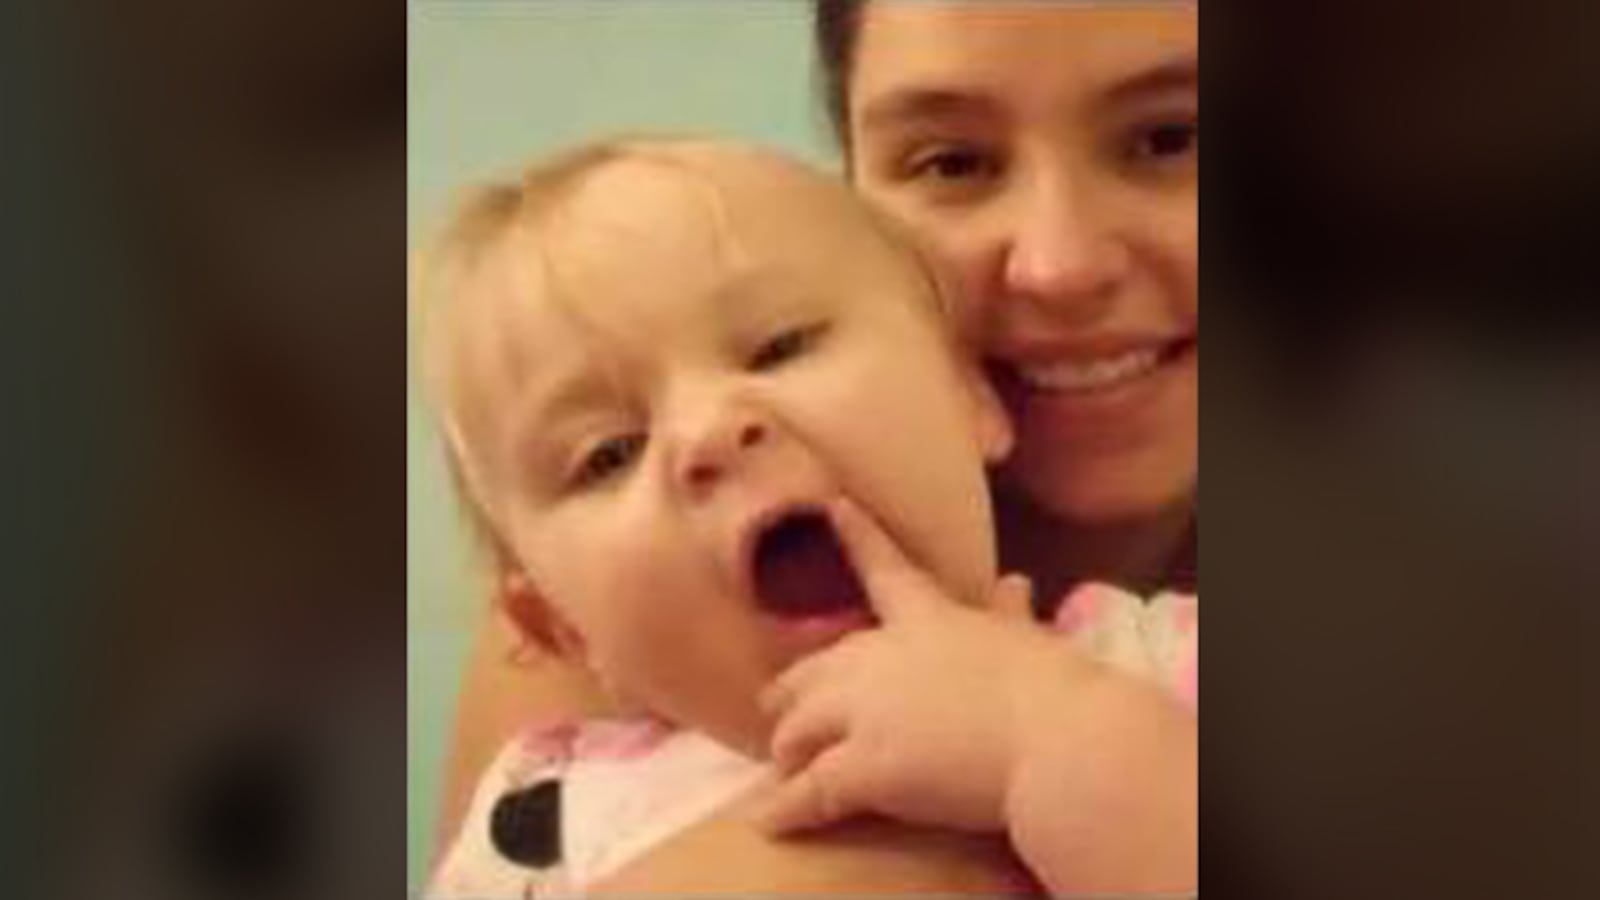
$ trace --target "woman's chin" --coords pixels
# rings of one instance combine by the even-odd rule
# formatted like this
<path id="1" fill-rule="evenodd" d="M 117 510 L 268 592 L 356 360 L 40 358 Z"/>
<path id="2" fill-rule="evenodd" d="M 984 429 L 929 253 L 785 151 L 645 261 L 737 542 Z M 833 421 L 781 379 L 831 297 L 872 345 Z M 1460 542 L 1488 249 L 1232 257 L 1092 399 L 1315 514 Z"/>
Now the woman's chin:
<path id="1" fill-rule="evenodd" d="M 1194 502 L 1197 484 L 1197 466 L 1194 456 L 1166 459 L 1145 457 L 1092 460 L 1075 459 L 1065 454 L 1049 460 L 1034 459 L 1032 465 L 1019 465 L 1005 473 L 1010 483 L 1038 510 L 1072 525 L 1091 528 L 1138 524 Z"/>

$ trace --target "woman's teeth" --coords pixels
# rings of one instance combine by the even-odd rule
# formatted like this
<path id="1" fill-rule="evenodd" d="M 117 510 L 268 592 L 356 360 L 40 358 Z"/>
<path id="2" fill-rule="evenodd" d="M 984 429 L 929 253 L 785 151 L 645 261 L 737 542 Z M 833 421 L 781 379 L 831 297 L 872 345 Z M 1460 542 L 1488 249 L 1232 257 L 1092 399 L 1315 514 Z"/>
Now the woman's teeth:
<path id="1" fill-rule="evenodd" d="M 1037 390 L 1072 391 L 1091 391 L 1118 385 L 1140 377 L 1155 368 L 1162 357 L 1158 349 L 1146 348 L 1089 361 L 1061 362 L 1019 368 L 1019 375 L 1025 383 Z"/>

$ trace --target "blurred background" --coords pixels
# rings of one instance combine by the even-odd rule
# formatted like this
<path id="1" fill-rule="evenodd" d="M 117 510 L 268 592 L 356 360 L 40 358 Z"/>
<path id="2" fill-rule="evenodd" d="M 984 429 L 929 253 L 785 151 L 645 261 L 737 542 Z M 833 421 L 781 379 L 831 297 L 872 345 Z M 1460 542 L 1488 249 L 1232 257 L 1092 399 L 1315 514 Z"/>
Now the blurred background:
<path id="1" fill-rule="evenodd" d="M 466 184 L 512 174 L 528 161 L 572 144 L 617 133 L 656 130 L 716 134 L 768 144 L 832 168 L 835 156 L 819 101 L 811 88 L 809 4 L 784 0 L 663 2 L 647 0 L 500 3 L 439 1 L 410 3 L 408 63 L 408 245 L 414 252 L 425 245 Z M 487 600 L 476 577 L 432 428 L 412 375 L 407 392 L 408 881 L 419 886 L 430 846 L 460 671 Z"/>

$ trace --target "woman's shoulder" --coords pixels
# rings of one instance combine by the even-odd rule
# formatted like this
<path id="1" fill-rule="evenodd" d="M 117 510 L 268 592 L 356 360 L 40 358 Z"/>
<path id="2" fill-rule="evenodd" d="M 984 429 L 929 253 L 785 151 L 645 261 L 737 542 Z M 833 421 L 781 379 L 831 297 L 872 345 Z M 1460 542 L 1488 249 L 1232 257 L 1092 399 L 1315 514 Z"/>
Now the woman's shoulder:
<path id="1" fill-rule="evenodd" d="M 884 819 L 859 818 L 810 834 L 803 840 L 777 840 L 765 834 L 754 825 L 759 807 L 767 798 L 762 784 L 629 864 L 596 887 L 607 896 L 908 896 L 1036 896 L 1043 892 L 1001 836 L 913 826 Z"/>

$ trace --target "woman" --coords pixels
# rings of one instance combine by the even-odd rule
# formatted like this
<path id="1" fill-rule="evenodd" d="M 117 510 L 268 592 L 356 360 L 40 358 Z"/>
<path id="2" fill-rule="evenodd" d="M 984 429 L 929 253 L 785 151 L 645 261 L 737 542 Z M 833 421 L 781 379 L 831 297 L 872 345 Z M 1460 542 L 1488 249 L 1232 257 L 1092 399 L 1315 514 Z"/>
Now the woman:
<path id="1" fill-rule="evenodd" d="M 818 30 L 833 113 L 857 187 L 909 226 L 947 271 L 970 319 L 970 332 L 1010 404 L 1021 442 L 995 484 L 1006 511 L 1001 539 L 1007 568 L 1028 572 L 1046 599 L 1087 576 L 1142 587 L 1193 584 L 1197 463 L 1198 321 L 1198 121 L 1196 11 L 1188 4 L 1041 9 L 1044 4 L 971 4 L 927 10 L 914 3 L 822 2 Z"/>
<path id="2" fill-rule="evenodd" d="M 939 266 L 1015 420 L 1017 450 L 996 478 L 1003 568 L 1029 573 L 1041 604 L 1052 605 L 1072 586 L 1091 577 L 1139 589 L 1195 586 L 1198 353 L 1198 141 L 1197 12 L 1193 4 L 928 4 L 895 0 L 820 0 L 816 30 L 830 104 L 854 185 L 909 229 Z M 618 888 L 736 889 L 983 889 L 1003 867 L 985 844 L 881 827 L 848 845 L 771 845 L 754 836 L 735 814 L 663 847 L 619 882 Z M 505 664 L 516 643 L 506 622 L 498 617 L 482 637 L 465 689 L 441 834 L 453 831 L 475 775 L 503 739 L 533 709 L 553 715 L 594 708 L 595 696 L 549 665 L 529 671 Z M 717 857 L 715 871 L 690 861 Z"/>

